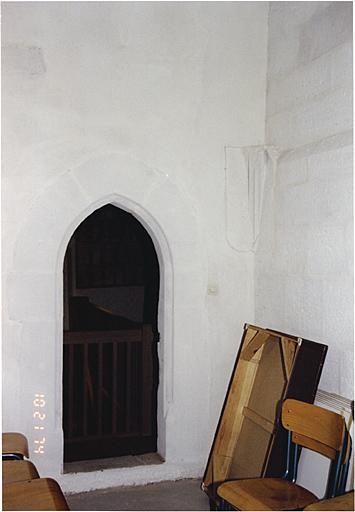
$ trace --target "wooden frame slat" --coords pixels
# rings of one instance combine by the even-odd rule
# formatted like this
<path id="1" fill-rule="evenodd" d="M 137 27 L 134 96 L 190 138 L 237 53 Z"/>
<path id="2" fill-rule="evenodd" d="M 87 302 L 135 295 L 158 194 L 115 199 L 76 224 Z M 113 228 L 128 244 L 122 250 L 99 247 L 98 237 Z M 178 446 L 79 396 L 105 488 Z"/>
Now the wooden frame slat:
<path id="1" fill-rule="evenodd" d="M 252 358 L 270 337 L 269 333 L 261 331 L 254 336 L 253 337 L 249 343 L 243 349 L 241 353 L 241 359 L 248 361 L 252 359 Z"/>
<path id="2" fill-rule="evenodd" d="M 271 434 L 273 433 L 275 428 L 274 423 L 270 421 L 251 409 L 247 407 L 243 407 L 243 416 L 249 419 Z"/>
<path id="3" fill-rule="evenodd" d="M 297 346 L 296 348 L 294 341 L 289 339 L 289 338 L 282 336 L 281 337 L 281 345 L 283 357 L 284 367 L 287 380 L 290 378 L 294 359 L 296 351 Z"/>
<path id="4" fill-rule="evenodd" d="M 217 507 L 220 502 L 216 492 L 218 485 L 223 481 L 233 479 L 282 476 L 284 472 L 284 459 L 287 448 L 287 433 L 281 426 L 281 405 L 283 400 L 289 396 L 311 403 L 314 399 L 328 346 L 284 333 L 251 325 L 245 323 L 243 336 L 229 383 L 202 482 L 202 488 Z"/>

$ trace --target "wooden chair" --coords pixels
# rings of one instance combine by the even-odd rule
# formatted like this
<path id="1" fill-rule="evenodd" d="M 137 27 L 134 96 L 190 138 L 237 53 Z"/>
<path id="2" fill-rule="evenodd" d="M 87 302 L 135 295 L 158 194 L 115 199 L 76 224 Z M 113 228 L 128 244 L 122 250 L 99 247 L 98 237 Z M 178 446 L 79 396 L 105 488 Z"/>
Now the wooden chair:
<path id="1" fill-rule="evenodd" d="M 352 452 L 352 440 L 349 432 L 347 431 L 346 450 L 344 446 L 344 453 L 345 453 L 342 465 L 341 466 L 339 478 L 339 486 L 335 494 L 336 496 L 345 493 L 345 492 L 350 464 L 350 460 Z"/>
<path id="2" fill-rule="evenodd" d="M 70 510 L 64 496 L 57 482 L 50 478 L 38 478 L 36 479 L 10 483 L 3 486 L 3 511 L 13 510 L 22 511 L 27 510 L 31 511 L 54 510 Z"/>
<path id="3" fill-rule="evenodd" d="M 24 457 L 29 458 L 29 454 L 28 443 L 27 438 L 23 434 L 15 432 L 8 432 L 2 434 L 2 460 L 13 460 L 15 459 L 20 460 L 24 458 Z"/>
<path id="4" fill-rule="evenodd" d="M 251 510 L 256 511 L 265 510 L 299 510 L 319 500 L 312 492 L 296 484 L 298 460 L 299 461 L 299 446 L 307 448 L 322 454 L 331 460 L 325 498 L 331 498 L 341 493 L 345 487 L 348 463 L 350 456 L 350 437 L 346 429 L 345 420 L 341 415 L 314 405 L 292 399 L 288 399 L 283 402 L 282 413 L 282 424 L 288 432 L 288 447 L 285 473 L 283 478 L 255 478 L 223 482 L 218 488 L 218 495 L 222 499 L 221 510 Z"/>
<path id="5" fill-rule="evenodd" d="M 308 511 L 354 511 L 354 491 L 351 491 L 333 498 L 322 500 L 308 506 L 303 510 Z"/>
<path id="6" fill-rule="evenodd" d="M 8 460 L 2 462 L 2 481 L 3 485 L 7 485 L 7 484 L 20 481 L 31 480 L 39 477 L 37 470 L 33 463 L 27 460 Z"/>

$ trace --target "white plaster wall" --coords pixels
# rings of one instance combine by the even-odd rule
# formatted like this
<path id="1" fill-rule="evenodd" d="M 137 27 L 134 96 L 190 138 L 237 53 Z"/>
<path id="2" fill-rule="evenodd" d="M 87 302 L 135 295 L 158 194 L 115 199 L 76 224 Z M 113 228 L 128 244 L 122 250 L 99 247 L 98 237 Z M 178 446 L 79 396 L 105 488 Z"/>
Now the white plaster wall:
<path id="1" fill-rule="evenodd" d="M 207 458 L 218 415 L 245 321 L 254 322 L 253 259 L 250 251 L 237 253 L 226 239 L 224 146 L 263 144 L 266 77 L 267 19 L 268 5 L 264 2 L 199 3 L 148 2 L 6 2 L 2 4 L 3 84 L 3 391 L 3 429 L 23 431 L 29 437 L 31 456 L 42 474 L 56 477 L 68 492 L 125 483 L 136 483 L 201 474 Z M 61 475 L 62 457 L 61 400 L 62 263 L 67 242 L 78 224 L 91 212 L 109 200 L 135 214 L 153 235 L 163 272 L 159 319 L 163 339 L 160 347 L 161 383 L 159 391 L 159 445 L 167 463 L 156 468 L 136 468 L 73 476 Z M 34 456 L 33 397 L 37 392 L 46 394 L 46 454 Z"/>
<path id="2" fill-rule="evenodd" d="M 353 236 L 352 59 L 352 2 L 270 2 L 269 24 L 266 117 L 266 144 L 273 146 L 279 157 L 273 174 L 267 173 L 260 235 L 255 260 L 255 320 L 257 324 L 266 325 L 313 340 L 326 343 L 329 347 L 320 383 L 322 390 L 353 399 Z M 320 497 L 324 494 L 328 462 L 323 456 L 315 457 L 305 450 L 301 457 L 298 481 Z"/>
<path id="3" fill-rule="evenodd" d="M 256 323 L 296 333 L 302 337 L 326 343 L 329 347 L 320 385 L 322 389 L 349 398 L 353 397 L 353 190 L 352 155 L 352 2 L 270 2 L 266 119 L 266 144 L 277 146 L 280 156 L 274 177 L 269 175 L 264 207 L 260 242 L 256 257 Z"/>

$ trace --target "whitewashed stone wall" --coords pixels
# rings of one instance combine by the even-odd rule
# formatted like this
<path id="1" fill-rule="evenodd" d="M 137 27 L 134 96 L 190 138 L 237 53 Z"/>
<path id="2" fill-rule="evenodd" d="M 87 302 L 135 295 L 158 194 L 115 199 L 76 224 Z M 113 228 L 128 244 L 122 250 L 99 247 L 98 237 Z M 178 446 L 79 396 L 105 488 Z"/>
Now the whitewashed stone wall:
<path id="1" fill-rule="evenodd" d="M 353 231 L 352 64 L 352 4 L 348 2 L 270 2 L 266 118 L 266 144 L 274 146 L 279 158 L 274 174 L 267 174 L 261 230 L 255 261 L 255 294 L 256 322 L 326 343 L 329 347 L 320 385 L 321 389 L 353 399 Z M 323 457 L 304 452 L 301 457 L 298 481 L 320 497 L 324 495 L 328 464 Z"/>
<path id="2" fill-rule="evenodd" d="M 328 344 L 329 348 L 320 388 L 352 399 L 353 395 L 353 180 L 352 167 L 352 2 L 270 2 L 266 126 L 266 143 L 277 147 L 281 155 L 274 178 L 269 178 L 268 195 L 265 199 L 261 238 L 256 257 L 256 322 L 295 333 L 300 336 Z"/>
<path id="3" fill-rule="evenodd" d="M 267 3 L 73 2 L 7 2 L 2 3 L 3 84 L 3 333 L 3 429 L 21 431 L 29 437 L 31 456 L 41 474 L 56 477 L 66 492 L 198 475 L 202 474 L 245 320 L 254 321 L 253 262 L 251 252 L 237 253 L 226 239 L 224 146 L 263 144 L 266 79 Z M 159 319 L 162 341 L 160 348 L 161 385 L 159 391 L 159 449 L 167 461 L 162 466 L 119 469 L 90 474 L 62 475 L 62 428 L 61 405 L 62 346 L 62 265 L 66 246 L 74 230 L 87 215 L 109 201 L 137 215 L 154 239 L 162 270 Z M 35 393 L 46 394 L 45 454 L 34 455 L 33 402 Z M 230 230 L 239 219 L 231 219 Z"/>
<path id="4" fill-rule="evenodd" d="M 32 456 L 41 473 L 57 478 L 67 492 L 202 474 L 244 323 L 253 322 L 328 343 L 329 351 L 320 387 L 328 391 L 352 397 L 352 234 L 351 3 L 336 2 L 270 2 L 268 46 L 267 2 L 188 3 L 2 2 L 3 90 L 3 429 L 23 431 L 29 437 Z M 62 369 L 62 264 L 67 242 L 77 226 L 88 214 L 109 201 L 132 212 L 150 232 L 155 243 L 163 275 L 159 310 L 161 383 L 159 391 L 159 449 L 167 460 L 162 466 L 113 470 L 90 474 L 62 475 L 61 373 Z M 46 455 L 34 456 L 33 401 L 35 392 L 46 394 Z M 267 48 L 269 55 L 267 82 L 266 140 L 264 136 Z M 252 177 L 257 196 L 249 193 L 247 177 Z"/>

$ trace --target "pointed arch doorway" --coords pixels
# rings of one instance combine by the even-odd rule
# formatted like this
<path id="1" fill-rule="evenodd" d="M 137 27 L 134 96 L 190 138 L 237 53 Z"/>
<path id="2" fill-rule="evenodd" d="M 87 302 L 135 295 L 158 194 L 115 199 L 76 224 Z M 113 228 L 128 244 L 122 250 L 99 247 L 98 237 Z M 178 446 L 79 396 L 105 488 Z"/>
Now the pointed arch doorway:
<path id="1" fill-rule="evenodd" d="M 69 242 L 64 261 L 64 339 L 63 362 L 63 406 L 64 462 L 149 453 L 157 451 L 157 394 L 159 374 L 159 364 L 157 352 L 159 337 L 157 326 L 159 287 L 159 264 L 153 243 L 147 231 L 133 215 L 111 204 L 107 204 L 94 212 L 79 225 Z"/>

